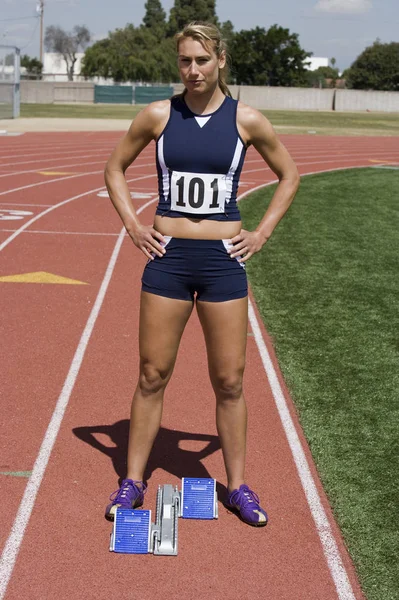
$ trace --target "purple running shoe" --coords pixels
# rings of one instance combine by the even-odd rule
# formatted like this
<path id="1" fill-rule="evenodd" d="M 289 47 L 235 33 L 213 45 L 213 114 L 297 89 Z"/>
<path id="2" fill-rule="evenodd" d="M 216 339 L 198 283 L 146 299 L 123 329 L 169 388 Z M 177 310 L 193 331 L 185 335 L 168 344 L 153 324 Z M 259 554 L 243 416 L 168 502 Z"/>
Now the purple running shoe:
<path id="1" fill-rule="evenodd" d="M 130 509 L 139 507 L 143 504 L 145 491 L 146 491 L 147 487 L 142 481 L 134 481 L 130 479 L 124 479 L 119 490 L 116 490 L 110 497 L 111 503 L 106 507 L 105 517 L 109 520 L 113 520 L 115 515 L 117 507 Z"/>
<path id="2" fill-rule="evenodd" d="M 253 526 L 265 526 L 268 521 L 267 513 L 259 506 L 259 498 L 247 485 L 243 484 L 237 489 L 233 490 L 227 497 L 226 506 L 238 512 L 242 520 L 246 523 Z"/>

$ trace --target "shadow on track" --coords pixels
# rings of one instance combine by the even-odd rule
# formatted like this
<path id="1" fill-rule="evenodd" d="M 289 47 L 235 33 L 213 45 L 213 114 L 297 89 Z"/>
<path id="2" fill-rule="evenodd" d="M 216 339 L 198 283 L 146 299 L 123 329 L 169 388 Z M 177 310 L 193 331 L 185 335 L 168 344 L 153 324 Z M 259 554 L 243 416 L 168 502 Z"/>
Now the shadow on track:
<path id="1" fill-rule="evenodd" d="M 219 439 L 217 435 L 197 434 L 161 427 L 155 440 L 144 475 L 145 483 L 149 480 L 156 469 L 160 468 L 178 478 L 189 477 L 208 478 L 212 477 L 200 461 L 221 448 Z M 111 425 L 105 425 L 77 427 L 72 430 L 76 437 L 103 453 L 111 459 L 115 471 L 119 478 L 119 484 L 126 475 L 126 463 L 129 428 L 129 420 L 121 420 Z M 201 442 L 205 444 L 199 451 L 187 450 L 180 447 L 181 443 L 189 441 Z M 224 498 L 227 491 L 224 485 L 217 481 L 217 492 L 219 498 Z M 105 445 L 97 439 L 96 434 L 107 435 L 113 445 Z"/>

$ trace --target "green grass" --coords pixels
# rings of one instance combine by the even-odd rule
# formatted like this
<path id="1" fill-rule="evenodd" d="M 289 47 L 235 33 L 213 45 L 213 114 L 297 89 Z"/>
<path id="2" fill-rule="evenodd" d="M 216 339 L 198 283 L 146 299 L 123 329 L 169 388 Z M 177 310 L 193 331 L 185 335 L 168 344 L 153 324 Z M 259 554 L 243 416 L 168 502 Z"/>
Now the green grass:
<path id="1" fill-rule="evenodd" d="M 317 134 L 338 135 L 399 135 L 399 121 L 398 114 L 386 113 L 347 113 L 300 111 L 262 111 L 269 119 L 278 131 L 284 133 L 305 133 L 315 130 Z M 21 117 L 29 118 L 33 117 L 54 118 L 58 117 L 77 118 L 128 119 L 132 119 L 143 106 L 139 105 L 128 105 L 94 104 L 90 105 L 78 104 L 21 104 Z"/>
<path id="2" fill-rule="evenodd" d="M 143 107 L 142 105 L 122 105 L 100 104 L 21 104 L 20 116 L 23 118 L 87 118 L 113 119 L 133 119 L 136 115 Z"/>
<path id="3" fill-rule="evenodd" d="M 399 374 L 399 170 L 382 170 L 370 168 L 304 177 L 293 205 L 263 250 L 247 263 L 249 278 L 264 322 L 273 339 L 280 366 L 299 413 L 299 417 L 326 491 L 369 600 L 393 600 L 398 598 L 398 582 L 399 530 L 398 526 L 399 472 L 398 466 Z M 274 188 L 270 187 L 255 193 L 242 201 L 241 210 L 245 228 L 255 229 L 270 200 Z"/>

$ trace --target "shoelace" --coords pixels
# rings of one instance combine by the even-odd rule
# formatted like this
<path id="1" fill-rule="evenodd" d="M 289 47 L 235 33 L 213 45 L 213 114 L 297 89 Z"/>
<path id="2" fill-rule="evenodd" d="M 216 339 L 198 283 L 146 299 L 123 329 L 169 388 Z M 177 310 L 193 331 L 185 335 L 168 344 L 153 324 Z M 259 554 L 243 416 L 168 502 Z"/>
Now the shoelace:
<path id="1" fill-rule="evenodd" d="M 237 499 L 242 496 L 244 496 L 246 501 L 246 503 L 250 503 L 254 502 L 259 505 L 259 499 L 258 495 L 254 492 L 247 486 L 241 486 L 241 489 L 238 490 L 232 495 L 231 500 L 232 503 L 237 504 L 236 499 Z"/>
<path id="2" fill-rule="evenodd" d="M 113 501 L 115 500 L 117 502 L 121 500 L 126 500 L 128 494 L 131 488 L 134 486 L 138 487 L 139 490 L 140 488 L 136 485 L 139 484 L 142 486 L 141 492 L 145 493 L 147 487 L 142 481 L 138 481 L 126 480 L 119 489 L 113 492 L 110 497 L 110 500 Z"/>

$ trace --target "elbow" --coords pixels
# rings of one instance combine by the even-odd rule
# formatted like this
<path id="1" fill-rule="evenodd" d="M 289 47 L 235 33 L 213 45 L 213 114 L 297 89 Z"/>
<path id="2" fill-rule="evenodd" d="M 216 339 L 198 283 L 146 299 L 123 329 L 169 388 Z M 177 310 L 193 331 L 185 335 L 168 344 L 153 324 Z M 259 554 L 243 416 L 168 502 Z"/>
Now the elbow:
<path id="1" fill-rule="evenodd" d="M 104 179 L 107 186 L 112 183 L 113 179 L 114 178 L 116 174 L 120 174 L 124 177 L 124 172 L 125 171 L 120 168 L 116 168 L 110 161 L 108 161 L 105 166 L 104 171 Z"/>

